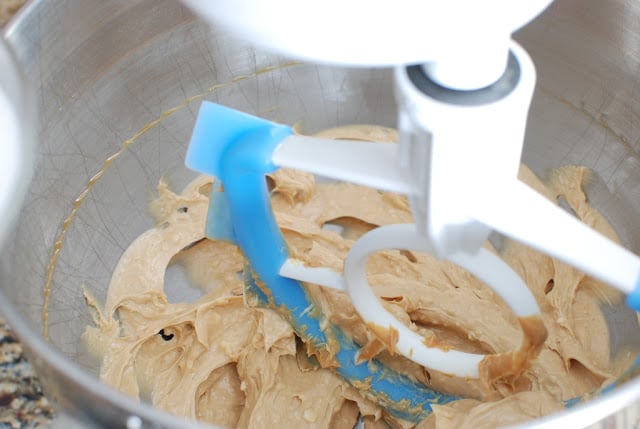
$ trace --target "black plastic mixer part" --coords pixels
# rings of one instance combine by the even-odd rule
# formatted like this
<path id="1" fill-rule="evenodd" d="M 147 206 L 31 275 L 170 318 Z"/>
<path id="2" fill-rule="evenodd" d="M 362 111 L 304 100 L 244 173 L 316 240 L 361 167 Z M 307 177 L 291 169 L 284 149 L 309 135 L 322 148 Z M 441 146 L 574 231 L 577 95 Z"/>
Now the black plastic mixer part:
<path id="1" fill-rule="evenodd" d="M 516 57 L 510 50 L 509 52 L 507 66 L 502 76 L 494 83 L 484 88 L 472 90 L 457 90 L 444 87 L 432 80 L 426 73 L 421 65 L 412 65 L 406 67 L 406 72 L 410 80 L 416 88 L 429 97 L 441 102 L 454 105 L 467 106 L 475 106 L 487 104 L 498 101 L 511 93 L 517 85 L 520 79 L 521 73 L 521 69 Z"/>

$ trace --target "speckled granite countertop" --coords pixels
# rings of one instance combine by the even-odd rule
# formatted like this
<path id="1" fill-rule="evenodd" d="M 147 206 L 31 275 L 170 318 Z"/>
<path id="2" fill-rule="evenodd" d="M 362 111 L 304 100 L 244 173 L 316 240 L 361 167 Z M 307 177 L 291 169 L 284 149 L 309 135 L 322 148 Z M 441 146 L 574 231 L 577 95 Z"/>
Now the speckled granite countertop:
<path id="1" fill-rule="evenodd" d="M 36 428 L 43 427 L 49 423 L 53 417 L 53 410 L 51 405 L 43 394 L 41 386 L 32 368 L 24 357 L 22 346 L 14 336 L 11 330 L 0 317 L 0 429 L 29 428 Z"/>

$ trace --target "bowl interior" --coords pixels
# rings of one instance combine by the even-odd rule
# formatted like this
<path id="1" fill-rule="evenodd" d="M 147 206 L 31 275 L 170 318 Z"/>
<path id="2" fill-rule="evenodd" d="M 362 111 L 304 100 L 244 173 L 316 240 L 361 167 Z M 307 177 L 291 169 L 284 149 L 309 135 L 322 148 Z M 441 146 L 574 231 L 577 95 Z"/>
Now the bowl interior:
<path id="1" fill-rule="evenodd" d="M 88 374 L 97 377 L 99 366 L 79 338 L 91 320 L 83 292 L 87 291 L 103 303 L 113 270 L 122 252 L 137 236 L 154 225 L 147 204 L 161 177 L 179 190 L 196 175 L 184 167 L 183 159 L 200 101 L 211 100 L 282 123 L 296 124 L 307 133 L 343 124 L 363 123 L 396 126 L 391 70 L 348 69 L 304 64 L 256 50 L 219 29 L 209 29 L 174 1 L 84 2 L 65 0 L 55 8 L 38 1 L 6 32 L 36 87 L 41 117 L 37 168 L 18 224 L 3 251 L 0 278 L 3 291 L 25 319 L 34 338 L 45 333 L 52 345 Z M 638 137 L 637 54 L 633 40 L 608 33 L 621 12 L 640 14 L 636 8 L 624 2 L 611 2 L 601 23 L 591 18 L 603 12 L 601 2 L 558 1 L 550 10 L 516 37 L 532 55 L 539 77 L 528 125 L 523 161 L 542 177 L 550 169 L 573 163 L 590 167 L 598 174 L 588 189 L 590 201 L 610 219 L 626 247 L 640 252 L 640 159 L 637 155 Z M 629 346 L 625 338 L 638 338 L 638 320 L 630 310 L 620 310 L 624 315 L 612 321 L 616 349 Z M 170 300 L 193 300 L 194 292 L 177 272 L 167 272 Z"/>

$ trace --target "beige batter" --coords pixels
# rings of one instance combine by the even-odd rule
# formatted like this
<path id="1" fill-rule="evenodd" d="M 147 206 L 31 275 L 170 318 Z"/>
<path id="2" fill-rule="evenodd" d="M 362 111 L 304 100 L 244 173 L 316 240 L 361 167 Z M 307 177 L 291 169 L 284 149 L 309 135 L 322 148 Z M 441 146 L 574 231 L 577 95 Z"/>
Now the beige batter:
<path id="1" fill-rule="evenodd" d="M 102 356 L 101 380 L 134 397 L 150 401 L 159 408 L 181 416 L 233 427 L 285 427 L 352 428 L 361 414 L 367 428 L 407 427 L 411 424 L 390 417 L 332 371 L 320 366 L 331 359 L 316 359 L 296 337 L 291 327 L 272 310 L 248 307 L 244 302 L 241 275 L 244 258 L 233 244 L 208 240 L 203 235 L 212 179 L 200 176 L 177 195 L 162 181 L 151 207 L 157 226 L 138 237 L 124 253 L 114 273 L 104 305 L 87 296 L 96 324 L 86 329 L 85 340 Z M 520 376 L 503 383 L 457 378 L 422 367 L 390 351 L 359 318 L 344 293 L 308 284 L 315 301 L 330 318 L 364 347 L 366 357 L 375 357 L 437 390 L 470 398 L 434 408 L 433 414 L 417 426 L 421 428 L 490 428 L 525 421 L 563 408 L 562 401 L 594 391 L 632 362 L 633 352 L 610 356 L 608 328 L 600 307 L 622 302 L 622 295 L 568 266 L 510 240 L 495 250 L 526 281 L 541 308 L 548 336 L 539 353 Z M 370 257 L 367 266 L 369 281 L 389 311 L 425 337 L 426 343 L 473 352 L 496 354 L 519 350 L 523 334 L 517 319 L 494 293 L 462 269 L 426 254 L 406 251 L 385 251 Z M 325 266 L 341 272 L 344 259 L 355 239 L 378 225 L 412 221 L 406 198 L 350 184 L 316 183 L 312 175 L 282 169 L 268 179 L 272 189 L 272 204 L 292 256 L 311 266 Z M 520 179 L 552 200 L 564 199 L 579 218 L 612 239 L 618 239 L 610 226 L 587 202 L 582 186 L 589 177 L 588 169 L 570 166 L 552 173 L 546 185 L 523 166 Z M 164 273 L 170 264 L 182 264 L 192 283 L 205 294 L 195 303 L 168 303 L 164 290 Z M 325 131 L 322 137 L 393 141 L 397 138 L 393 130 L 377 127 L 347 127 Z M 341 234 L 324 227 L 326 223 L 343 227 Z"/>

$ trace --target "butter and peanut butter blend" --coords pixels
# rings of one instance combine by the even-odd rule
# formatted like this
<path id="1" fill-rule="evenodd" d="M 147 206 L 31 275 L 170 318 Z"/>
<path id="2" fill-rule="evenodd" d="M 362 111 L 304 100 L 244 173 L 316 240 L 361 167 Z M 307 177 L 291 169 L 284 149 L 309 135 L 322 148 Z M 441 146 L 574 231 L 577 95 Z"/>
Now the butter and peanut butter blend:
<path id="1" fill-rule="evenodd" d="M 150 208 L 157 226 L 138 237 L 123 254 L 112 277 L 105 304 L 86 296 L 96 323 L 85 331 L 85 340 L 102 358 L 100 379 L 133 397 L 149 401 L 159 408 L 178 415 L 230 427 L 253 428 L 309 427 L 314 428 L 353 428 L 361 415 L 366 428 L 411 427 L 409 423 L 391 417 L 309 354 L 288 323 L 270 309 L 248 307 L 243 298 L 243 256 L 234 244 L 209 240 L 203 236 L 212 178 L 199 177 L 178 194 L 162 181 Z M 610 354 L 608 325 L 601 308 L 621 302 L 623 296 L 571 267 L 507 239 L 495 250 L 525 280 L 540 306 L 547 337 L 537 356 L 529 359 L 523 372 L 503 383 L 458 378 L 422 367 L 390 351 L 357 316 L 345 293 L 312 285 L 306 285 L 316 304 L 364 349 L 360 356 L 375 358 L 432 388 L 467 398 L 434 408 L 433 414 L 416 426 L 423 429 L 488 428 L 525 421 L 562 409 L 566 400 L 585 395 L 618 375 L 633 359 L 632 353 Z M 371 256 L 367 263 L 368 278 L 377 295 L 392 314 L 425 337 L 427 344 L 486 354 L 505 353 L 520 349 L 523 336 L 520 322 L 494 292 L 459 267 L 426 254 L 391 249 Z M 345 183 L 317 183 L 311 174 L 282 169 L 269 177 L 274 212 L 293 257 L 312 267 L 328 267 L 340 271 L 352 243 L 365 232 L 382 224 L 412 222 L 406 197 Z M 553 201 L 563 199 L 581 220 L 613 239 L 618 237 L 603 217 L 589 205 L 581 187 L 591 173 L 584 167 L 566 167 L 553 172 L 545 184 L 523 165 L 519 178 Z M 180 264 L 203 296 L 192 303 L 169 303 L 164 290 L 165 271 L 171 264 Z M 322 137 L 383 141 L 395 140 L 395 131 L 379 127 L 352 126 L 323 131 Z"/>

